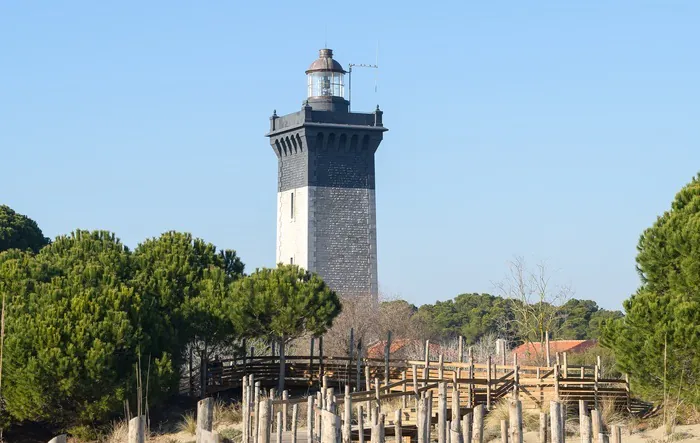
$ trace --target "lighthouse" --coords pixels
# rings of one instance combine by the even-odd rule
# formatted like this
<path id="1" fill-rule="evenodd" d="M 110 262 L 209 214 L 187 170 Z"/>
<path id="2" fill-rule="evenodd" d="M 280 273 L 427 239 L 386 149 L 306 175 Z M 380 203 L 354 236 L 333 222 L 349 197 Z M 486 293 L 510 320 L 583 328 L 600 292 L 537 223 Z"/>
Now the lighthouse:
<path id="1" fill-rule="evenodd" d="M 332 49 L 320 49 L 318 58 L 306 69 L 307 85 L 307 96 L 299 111 L 280 116 L 275 111 L 270 119 L 269 141 L 278 160 L 276 263 L 294 264 L 320 275 L 327 284 L 341 296 L 352 297 L 366 297 L 376 301 L 378 296 L 375 179 L 375 154 L 386 130 L 379 105 L 373 113 L 349 112 L 349 101 L 345 98 L 346 70 L 334 59 Z"/>

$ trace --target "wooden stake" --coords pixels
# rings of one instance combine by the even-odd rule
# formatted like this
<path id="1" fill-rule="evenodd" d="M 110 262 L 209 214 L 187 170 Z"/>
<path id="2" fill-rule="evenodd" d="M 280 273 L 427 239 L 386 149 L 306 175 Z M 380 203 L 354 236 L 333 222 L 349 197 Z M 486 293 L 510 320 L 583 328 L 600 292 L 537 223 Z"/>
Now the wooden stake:
<path id="1" fill-rule="evenodd" d="M 423 378 L 424 379 L 423 386 L 424 388 L 429 382 L 429 367 L 430 359 L 429 361 L 430 356 L 429 347 L 429 340 L 426 340 L 425 345 L 425 360 Z"/>
<path id="2" fill-rule="evenodd" d="M 389 330 L 387 334 L 387 339 L 385 349 L 385 358 L 384 377 L 384 381 L 385 385 L 389 385 L 389 363 L 391 347 L 391 342 L 392 334 Z"/>
<path id="3" fill-rule="evenodd" d="M 473 412 L 473 424 L 472 439 L 473 443 L 484 443 L 484 409 L 482 404 L 479 404 L 474 407 Z"/>
<path id="4" fill-rule="evenodd" d="M 314 344 L 314 337 L 312 336 L 310 340 L 310 344 L 309 371 L 309 384 L 310 386 L 313 382 L 313 373 L 314 375 L 313 366 Z"/>
<path id="5" fill-rule="evenodd" d="M 445 442 L 447 438 L 446 432 L 447 406 L 447 390 L 445 382 L 440 382 L 438 386 L 438 442 Z"/>
<path id="6" fill-rule="evenodd" d="M 592 443 L 591 416 L 584 412 L 584 414 L 579 416 L 580 422 L 580 437 L 581 443 Z"/>
<path id="7" fill-rule="evenodd" d="M 259 412 L 260 404 L 260 381 L 255 382 L 253 404 L 254 411 L 253 418 L 253 426 L 251 431 L 253 435 L 253 439 L 254 443 L 259 443 L 259 430 L 258 432 L 259 424 L 259 418 L 260 410 Z"/>
<path id="8" fill-rule="evenodd" d="M 489 354 L 487 361 L 487 373 L 486 396 L 486 409 L 490 411 L 491 409 L 491 381 L 492 375 L 491 370 L 492 362 L 492 358 Z"/>
<path id="9" fill-rule="evenodd" d="M 563 443 L 563 439 L 561 433 L 562 429 L 561 422 L 561 406 L 559 402 L 555 401 L 551 401 L 550 404 L 551 439 L 551 443 Z"/>
<path id="10" fill-rule="evenodd" d="M 463 363 L 464 357 L 463 353 L 463 349 L 464 337 L 460 335 L 459 337 L 458 346 L 458 361 L 459 363 Z"/>
<path id="11" fill-rule="evenodd" d="M 344 419 L 342 427 L 342 443 L 351 443 L 351 431 L 352 409 L 352 401 L 350 391 L 350 386 L 346 384 L 345 388 L 344 403 Z"/>
<path id="12" fill-rule="evenodd" d="M 282 412 L 278 410 L 277 415 L 277 428 L 276 439 L 276 443 L 282 443 L 283 433 L 284 432 Z"/>
<path id="13" fill-rule="evenodd" d="M 307 443 L 314 443 L 314 404 L 315 400 L 313 396 L 309 396 L 307 400 Z"/>
<path id="14" fill-rule="evenodd" d="M 622 439 L 621 438 L 621 430 L 620 426 L 616 425 L 612 427 L 612 435 L 613 443 L 621 443 Z"/>
<path id="15" fill-rule="evenodd" d="M 295 403 L 292 407 L 292 416 L 291 429 L 292 437 L 291 442 L 293 443 L 297 443 L 297 432 L 298 410 L 298 404 Z"/>
<path id="16" fill-rule="evenodd" d="M 550 348 L 549 331 L 546 331 L 545 338 L 546 357 L 546 361 L 547 367 L 551 367 Z"/>
<path id="17" fill-rule="evenodd" d="M 460 392 L 456 383 L 454 383 L 452 391 L 451 414 L 451 421 L 453 424 L 458 426 L 460 421 Z"/>
<path id="18" fill-rule="evenodd" d="M 131 419 L 128 424 L 128 443 L 145 443 L 145 416 L 138 416 Z M 196 434 L 197 434 L 197 440 L 199 441 L 201 433 L 198 426 Z M 66 442 L 65 438 L 63 441 Z"/>
<path id="19" fill-rule="evenodd" d="M 522 410 L 522 406 L 520 400 L 511 400 L 509 407 L 509 412 L 511 432 L 511 443 L 523 443 L 523 435 Z"/>
<path id="20" fill-rule="evenodd" d="M 425 395 L 417 399 L 417 439 L 418 443 L 430 443 L 426 438 L 427 430 L 426 432 L 427 422 L 427 400 Z"/>
<path id="21" fill-rule="evenodd" d="M 282 399 L 284 402 L 282 405 L 283 430 L 285 431 L 289 430 L 288 423 L 288 405 L 289 395 L 287 390 L 282 391 Z"/>
<path id="22" fill-rule="evenodd" d="M 444 378 L 444 357 L 442 353 L 440 354 L 439 355 L 439 360 L 438 377 L 441 382 Z"/>
<path id="23" fill-rule="evenodd" d="M 501 442 L 504 443 L 508 443 L 508 425 L 507 420 L 503 419 L 500 421 L 501 431 Z"/>
<path id="24" fill-rule="evenodd" d="M 357 418 L 358 422 L 358 437 L 359 443 L 364 443 L 364 415 L 363 408 L 360 404 L 358 407 L 358 414 Z"/>
<path id="25" fill-rule="evenodd" d="M 407 389 L 407 385 L 406 387 L 407 381 L 407 377 L 406 370 L 402 370 L 402 391 L 404 394 L 401 398 L 402 404 L 402 408 L 407 408 L 407 395 L 406 397 Z"/>
<path id="26" fill-rule="evenodd" d="M 213 410 L 214 402 L 212 397 L 209 397 L 199 401 L 197 405 L 197 429 L 202 429 L 208 431 L 212 431 L 213 421 Z"/>
<path id="27" fill-rule="evenodd" d="M 470 412 L 463 416 L 462 421 L 462 437 L 463 443 L 472 443 L 472 413 Z"/>
<path id="28" fill-rule="evenodd" d="M 593 436 L 599 443 L 603 443 L 598 439 L 602 432 L 599 411 L 596 409 L 592 409 L 590 412 L 591 422 L 591 427 Z"/>
<path id="29" fill-rule="evenodd" d="M 539 443 L 547 443 L 547 413 L 545 412 L 540 412 L 539 417 Z"/>
<path id="30" fill-rule="evenodd" d="M 257 439 L 258 443 L 270 443 L 270 406 L 271 404 L 269 399 L 263 397 L 258 406 L 259 414 L 257 434 L 258 432 L 258 437 Z"/>
<path id="31" fill-rule="evenodd" d="M 398 443 L 402 443 L 402 411 L 403 410 L 399 409 L 395 411 L 394 427 L 395 429 L 395 442 Z"/>
<path id="32" fill-rule="evenodd" d="M 561 402 L 560 406 L 561 416 L 561 424 L 562 428 L 561 432 L 562 438 L 562 443 L 565 441 L 566 437 L 566 432 L 567 410 L 567 405 L 565 402 Z"/>

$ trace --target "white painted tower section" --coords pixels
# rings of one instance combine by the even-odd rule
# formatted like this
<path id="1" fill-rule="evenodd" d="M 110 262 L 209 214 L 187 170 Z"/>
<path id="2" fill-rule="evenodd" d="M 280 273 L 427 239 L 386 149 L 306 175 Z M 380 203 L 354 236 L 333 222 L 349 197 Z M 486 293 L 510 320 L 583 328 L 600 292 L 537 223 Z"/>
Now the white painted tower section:
<path id="1" fill-rule="evenodd" d="M 308 255 L 309 247 L 309 187 L 301 187 L 277 193 L 277 244 L 276 263 L 295 264 L 305 269 L 309 269 Z"/>

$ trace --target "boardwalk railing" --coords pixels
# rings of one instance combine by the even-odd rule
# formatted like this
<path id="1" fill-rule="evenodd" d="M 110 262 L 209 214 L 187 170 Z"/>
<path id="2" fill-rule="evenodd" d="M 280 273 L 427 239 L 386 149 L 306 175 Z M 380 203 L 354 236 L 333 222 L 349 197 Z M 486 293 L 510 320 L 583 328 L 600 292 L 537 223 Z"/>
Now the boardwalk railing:
<path id="1" fill-rule="evenodd" d="M 375 395 L 377 388 L 381 390 L 380 396 L 405 398 L 416 393 L 431 391 L 437 399 L 437 384 L 443 382 L 449 383 L 450 389 L 457 389 L 459 399 L 466 404 L 483 404 L 488 410 L 501 399 L 515 395 L 521 400 L 523 408 L 542 409 L 551 401 L 575 402 L 582 400 L 596 408 L 603 402 L 610 402 L 631 412 L 640 412 L 649 406 L 632 399 L 628 379 L 602 378 L 599 366 L 559 366 L 547 367 L 494 364 L 489 357 L 487 363 L 461 362 L 444 362 L 442 356 L 436 361 L 391 360 L 371 359 L 352 359 L 345 357 L 287 356 L 284 370 L 284 386 L 289 389 L 304 389 L 309 392 L 322 389 L 324 379 L 328 386 L 339 389 L 347 385 L 354 395 L 369 393 Z M 204 362 L 201 369 L 203 389 L 196 393 L 203 397 L 220 391 L 241 388 L 243 378 L 252 375 L 263 388 L 272 388 L 278 385 L 279 373 L 279 359 L 273 356 L 253 357 L 246 356 L 238 359 Z"/>

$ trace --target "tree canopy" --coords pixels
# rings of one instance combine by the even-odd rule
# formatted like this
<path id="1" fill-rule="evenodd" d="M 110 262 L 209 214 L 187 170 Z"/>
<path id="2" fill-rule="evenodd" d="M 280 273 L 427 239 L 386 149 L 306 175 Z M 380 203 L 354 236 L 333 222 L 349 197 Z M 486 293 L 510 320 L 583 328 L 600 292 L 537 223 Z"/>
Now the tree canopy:
<path id="1" fill-rule="evenodd" d="M 629 373 L 636 388 L 660 398 L 664 396 L 663 386 L 678 392 L 683 399 L 700 405 L 700 175 L 698 175 L 676 195 L 670 209 L 657 219 L 655 223 L 641 235 L 638 245 L 637 267 L 642 283 L 637 292 L 624 302 L 625 316 L 610 323 L 604 330 L 604 344 L 612 349 L 622 370 Z"/>
<path id="2" fill-rule="evenodd" d="M 0 205 L 0 252 L 10 249 L 30 250 L 36 252 L 49 243 L 49 239 L 45 237 L 35 221 L 24 215 L 19 214 L 6 205 Z"/>

